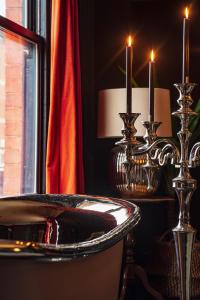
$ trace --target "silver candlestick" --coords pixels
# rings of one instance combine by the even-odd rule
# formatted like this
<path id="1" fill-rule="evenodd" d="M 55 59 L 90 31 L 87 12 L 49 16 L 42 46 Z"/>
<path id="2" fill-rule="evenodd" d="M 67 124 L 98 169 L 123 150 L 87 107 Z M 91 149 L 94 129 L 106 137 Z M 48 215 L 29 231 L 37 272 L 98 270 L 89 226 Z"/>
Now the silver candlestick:
<path id="1" fill-rule="evenodd" d="M 193 101 L 190 94 L 195 86 L 195 84 L 186 84 L 174 84 L 178 90 L 180 95 L 178 101 L 180 109 L 172 114 L 180 118 L 181 128 L 177 135 L 180 142 L 180 154 L 181 154 L 179 162 L 179 173 L 177 177 L 173 179 L 173 185 L 179 200 L 180 211 L 179 216 L 179 221 L 177 227 L 173 229 L 173 232 L 175 241 L 180 282 L 180 292 L 181 300 L 190 300 L 190 284 L 191 262 L 192 248 L 195 235 L 195 231 L 190 224 L 190 204 L 192 195 L 196 187 L 196 180 L 192 178 L 190 173 L 189 168 L 193 166 L 192 162 L 196 161 L 198 155 L 199 144 L 194 146 L 193 149 L 189 156 L 189 141 L 192 133 L 188 130 L 190 116 L 197 114 L 192 111 L 190 107 Z"/>
<path id="2" fill-rule="evenodd" d="M 148 186 L 147 185 L 147 190 L 149 191 L 153 191 L 154 187 L 154 183 L 156 179 L 155 176 L 156 178 L 159 169 L 159 165 L 153 160 L 151 158 L 148 152 L 146 154 L 146 161 L 144 165 L 143 166 L 144 169 L 146 174 Z M 146 130 L 144 137 L 145 144 L 139 149 L 148 149 L 154 142 L 157 138 L 157 130 L 161 124 L 161 122 L 149 121 L 145 121 L 142 123 Z"/>
<path id="3" fill-rule="evenodd" d="M 151 195 L 156 192 L 158 185 L 158 177 L 159 165 L 152 160 L 148 152 L 144 154 L 140 153 L 136 155 L 133 153 L 139 149 L 145 151 L 145 149 L 149 148 L 152 144 L 157 138 L 156 132 L 161 123 L 159 122 L 142 122 L 146 129 L 146 132 L 144 137 L 145 143 L 140 142 L 135 136 L 137 132 L 135 126 L 135 122 L 140 114 L 136 113 L 120 113 L 119 115 L 123 121 L 124 125 L 122 130 L 123 138 L 116 143 L 117 147 L 115 147 L 113 152 L 112 159 L 113 165 L 111 169 L 113 170 L 112 182 L 121 195 L 126 198 L 143 197 Z"/>
<path id="4" fill-rule="evenodd" d="M 189 130 L 189 120 L 191 116 L 197 114 L 189 107 L 192 105 L 193 101 L 191 97 L 191 93 L 196 84 L 190 83 L 183 83 L 181 84 L 175 84 L 175 86 L 179 92 L 179 97 L 177 101 L 180 107 L 173 115 L 177 116 L 180 120 L 181 128 L 177 134 L 180 144 L 180 151 L 172 141 L 168 139 L 157 139 L 151 144 L 147 139 L 146 144 L 134 151 L 134 154 L 148 153 L 149 160 L 154 161 L 160 165 L 166 165 L 170 159 L 170 163 L 175 165 L 179 170 L 178 176 L 172 180 L 172 185 L 175 190 L 178 197 L 180 209 L 178 225 L 173 229 L 173 233 L 175 242 L 180 284 L 180 300 L 190 300 L 190 286 L 191 264 L 192 249 L 196 231 L 190 224 L 190 204 L 192 195 L 196 187 L 196 180 L 192 178 L 189 169 L 200 164 L 200 143 L 196 143 L 189 152 L 189 144 L 191 133 Z"/>
<path id="5" fill-rule="evenodd" d="M 118 146 L 113 149 L 112 161 L 112 165 L 113 175 L 111 178 L 117 191 L 125 198 L 143 197 L 151 195 L 156 192 L 158 184 L 158 176 L 157 176 L 159 167 L 154 161 L 150 159 L 148 153 L 142 154 L 134 155 L 134 151 L 135 151 L 143 146 L 143 144 L 145 148 L 147 145 L 139 141 L 136 137 L 137 131 L 135 127 L 135 122 L 140 114 L 136 113 L 120 113 L 119 115 L 123 121 L 124 125 L 122 130 L 123 138 L 115 144 Z M 144 122 L 144 126 L 146 126 L 146 133 L 144 138 L 148 146 L 153 143 L 156 138 L 156 131 L 160 124 L 159 122 Z"/>
<path id="6" fill-rule="evenodd" d="M 122 131 L 123 138 L 119 141 L 116 144 L 112 151 L 110 162 L 109 174 L 111 183 L 115 190 L 124 198 L 129 198 L 129 199 L 148 196 L 153 194 L 157 189 L 158 184 L 158 180 L 155 172 L 155 176 L 149 176 L 153 174 L 148 172 L 148 162 L 147 158 L 148 154 L 144 154 L 134 155 L 134 151 L 139 148 L 144 144 L 136 138 L 137 131 L 135 127 L 135 122 L 140 114 L 136 113 L 119 113 L 124 125 Z M 148 137 L 150 133 L 149 129 L 147 135 L 145 139 L 150 141 Z M 142 168 L 145 164 L 147 168 Z M 152 137 L 151 140 L 155 140 Z M 155 130 L 152 131 L 155 133 Z"/>
<path id="7" fill-rule="evenodd" d="M 135 122 L 138 117 L 139 117 L 140 113 L 119 113 L 120 116 L 123 121 L 124 125 L 124 127 L 122 130 L 123 138 L 118 142 L 116 144 L 124 147 L 125 159 L 123 162 L 123 164 L 125 171 L 126 176 L 127 190 L 131 189 L 131 177 L 132 168 L 135 164 L 132 152 L 135 147 L 137 147 L 141 146 L 141 144 L 137 139 L 135 135 L 137 131 L 135 127 Z"/>

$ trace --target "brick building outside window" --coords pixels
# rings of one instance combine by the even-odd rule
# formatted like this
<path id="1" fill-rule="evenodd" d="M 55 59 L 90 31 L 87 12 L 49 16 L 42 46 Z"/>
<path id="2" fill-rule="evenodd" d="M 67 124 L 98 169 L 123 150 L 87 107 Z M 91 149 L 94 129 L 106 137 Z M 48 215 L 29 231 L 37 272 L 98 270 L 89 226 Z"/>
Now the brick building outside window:
<path id="1" fill-rule="evenodd" d="M 39 101 L 41 94 L 39 79 L 41 80 L 41 74 L 40 70 L 42 61 L 41 46 L 44 41 L 43 38 L 26 27 L 29 23 L 28 16 L 34 14 L 30 13 L 30 4 L 35 4 L 31 6 L 37 13 L 37 7 L 35 3 L 39 4 L 40 1 L 22 0 L 1 0 L 0 3 L 0 103 L 0 195 L 10 195 L 37 192 L 38 156 L 38 152 L 41 147 L 38 137 L 38 128 L 42 128 L 39 122 L 41 118 L 38 113 L 41 109 Z"/>

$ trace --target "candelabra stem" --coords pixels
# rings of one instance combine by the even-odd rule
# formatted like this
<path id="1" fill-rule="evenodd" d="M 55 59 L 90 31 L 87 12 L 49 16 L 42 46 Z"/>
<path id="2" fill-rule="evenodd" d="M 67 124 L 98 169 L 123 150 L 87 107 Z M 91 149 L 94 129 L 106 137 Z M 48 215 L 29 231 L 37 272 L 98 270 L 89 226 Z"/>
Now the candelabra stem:
<path id="1" fill-rule="evenodd" d="M 190 286 L 191 262 L 193 243 L 195 236 L 196 231 L 192 227 L 190 224 L 190 206 L 191 198 L 196 186 L 196 181 L 192 178 L 186 182 L 180 182 L 177 178 L 173 180 L 173 184 L 177 194 L 179 201 L 180 210 L 179 215 L 179 221 L 177 227 L 173 229 L 173 233 L 175 242 L 176 250 L 177 261 L 179 274 L 179 278 L 180 300 L 190 300 Z"/>
<path id="2" fill-rule="evenodd" d="M 193 101 L 190 95 L 195 85 L 196 84 L 185 83 L 187 84 L 175 84 L 175 85 L 179 92 L 179 98 L 177 102 L 181 108 L 172 114 L 180 118 L 181 128 L 177 135 L 179 139 L 180 143 L 180 159 L 178 163 L 179 173 L 177 177 L 173 179 L 173 186 L 175 190 L 178 197 L 180 209 L 179 216 L 179 221 L 177 226 L 173 229 L 173 233 L 175 242 L 176 251 L 179 276 L 180 300 L 190 300 L 190 288 L 191 262 L 193 242 L 195 237 L 195 231 L 190 224 L 190 206 L 191 198 L 193 193 L 196 188 L 196 180 L 191 177 L 189 169 L 189 142 L 191 134 L 188 128 L 189 124 L 189 120 L 190 116 L 195 114 L 190 107 Z"/>
<path id="3" fill-rule="evenodd" d="M 190 300 L 190 282 L 191 264 L 192 248 L 195 235 L 195 231 L 192 227 L 188 225 L 189 226 L 185 226 L 184 231 L 179 228 L 176 227 L 173 231 L 174 238 L 176 247 L 176 251 L 177 259 L 179 274 L 179 281 L 180 299 L 183 300 Z"/>

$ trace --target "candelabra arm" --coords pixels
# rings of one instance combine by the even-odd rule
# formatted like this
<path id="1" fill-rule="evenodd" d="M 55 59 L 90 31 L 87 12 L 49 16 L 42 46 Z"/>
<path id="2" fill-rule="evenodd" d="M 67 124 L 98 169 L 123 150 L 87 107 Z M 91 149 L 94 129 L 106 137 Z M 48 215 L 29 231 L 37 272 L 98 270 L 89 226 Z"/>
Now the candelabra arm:
<path id="1" fill-rule="evenodd" d="M 137 147 L 133 150 L 134 154 L 135 155 L 148 153 L 148 154 L 153 161 L 157 161 L 159 165 L 164 166 L 162 165 L 166 165 L 169 160 L 171 164 L 178 164 L 178 163 L 180 159 L 180 152 L 178 148 L 175 144 L 171 139 L 163 138 L 161 138 L 156 140 L 151 144 L 147 143 L 142 146 Z"/>
<path id="2" fill-rule="evenodd" d="M 176 165 L 179 163 L 180 157 L 180 153 L 178 148 L 172 140 L 168 139 L 158 139 L 154 144 L 150 152 L 150 154 L 153 160 L 157 159 L 160 166 L 163 166 L 170 162 L 170 164 Z M 160 144 L 160 148 L 159 146 Z"/>
<path id="3" fill-rule="evenodd" d="M 191 167 L 195 167 L 200 165 L 200 142 L 199 142 L 195 144 L 194 144 L 190 152 L 189 162 L 189 166 Z"/>

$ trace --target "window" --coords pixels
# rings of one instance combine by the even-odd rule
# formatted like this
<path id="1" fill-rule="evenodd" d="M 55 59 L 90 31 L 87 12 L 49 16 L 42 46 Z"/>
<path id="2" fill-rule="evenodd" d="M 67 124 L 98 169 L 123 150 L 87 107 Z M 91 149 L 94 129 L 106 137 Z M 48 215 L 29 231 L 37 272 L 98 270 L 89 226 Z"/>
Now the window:
<path id="1" fill-rule="evenodd" d="M 25 24 L 25 8 L 27 4 L 27 1 L 19 0 L 1 0 L 0 3 L 0 14 L 5 17 L 19 24 L 24 26 Z"/>
<path id="2" fill-rule="evenodd" d="M 45 132 L 44 123 L 45 117 L 43 109 L 45 105 L 45 88 L 46 86 L 44 69 L 45 63 L 45 39 L 35 32 L 45 32 L 41 27 L 39 20 L 41 19 L 42 7 L 44 8 L 45 1 L 41 0 L 41 6 L 39 0 L 1 0 L 0 3 L 0 103 L 0 195 L 5 195 L 41 192 L 43 174 L 44 158 L 43 151 L 45 151 Z M 36 31 L 25 28 L 28 27 Z"/>

